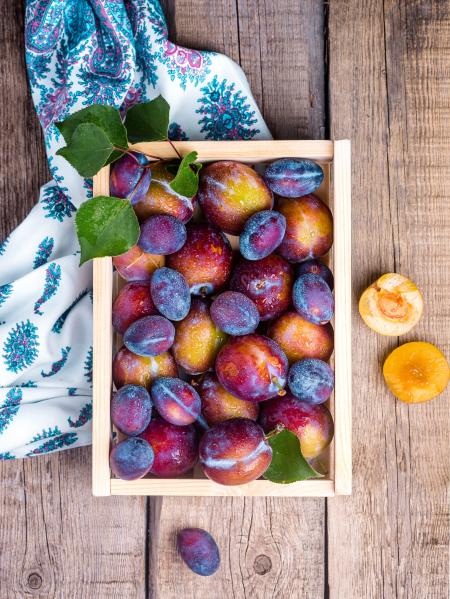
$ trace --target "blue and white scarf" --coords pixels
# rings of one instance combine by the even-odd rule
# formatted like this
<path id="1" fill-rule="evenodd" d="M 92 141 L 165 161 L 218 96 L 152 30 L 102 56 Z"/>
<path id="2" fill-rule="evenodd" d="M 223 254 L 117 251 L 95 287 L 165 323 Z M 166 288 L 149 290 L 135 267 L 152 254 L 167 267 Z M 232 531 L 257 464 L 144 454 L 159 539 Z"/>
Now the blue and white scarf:
<path id="1" fill-rule="evenodd" d="M 171 105 L 169 134 L 173 140 L 199 139 L 221 140 L 270 138 L 270 134 L 255 103 L 242 70 L 228 57 L 212 52 L 190 50 L 170 42 L 164 16 L 157 0 L 29 0 L 26 13 L 26 59 L 34 103 L 43 129 L 52 180 L 42 187 L 38 202 L 26 219 L 0 246 L 0 459 L 23 458 L 91 443 L 92 387 L 92 281 L 90 264 L 79 267 L 79 248 L 74 232 L 74 217 L 77 207 L 92 194 L 92 183 L 82 179 L 56 152 L 64 143 L 54 124 L 73 112 L 94 103 L 102 103 L 124 108 L 163 95 Z"/>

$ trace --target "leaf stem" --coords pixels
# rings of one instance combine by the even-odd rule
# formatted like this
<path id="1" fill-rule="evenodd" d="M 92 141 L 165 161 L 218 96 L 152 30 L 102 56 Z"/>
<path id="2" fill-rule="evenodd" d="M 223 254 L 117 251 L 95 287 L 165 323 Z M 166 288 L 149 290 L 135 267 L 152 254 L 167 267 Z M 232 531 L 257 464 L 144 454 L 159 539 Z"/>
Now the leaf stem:
<path id="1" fill-rule="evenodd" d="M 274 430 L 265 435 L 265 439 L 268 440 L 278 435 L 281 431 L 285 429 L 285 427 L 282 423 L 278 424 Z"/>
<path id="2" fill-rule="evenodd" d="M 143 151 L 137 150 L 131 151 L 131 150 L 119 147 L 113 147 L 114 150 L 122 152 L 132 157 L 139 166 L 147 166 L 141 164 L 134 154 L 137 153 L 142 155 L 146 157 L 147 158 L 154 158 L 152 159 L 159 161 L 163 161 L 160 157 L 142 152 Z"/>
<path id="3" fill-rule="evenodd" d="M 181 155 L 177 149 L 174 143 L 168 137 L 167 139 L 168 143 L 169 143 L 177 155 L 180 160 L 182 160 L 182 156 Z"/>

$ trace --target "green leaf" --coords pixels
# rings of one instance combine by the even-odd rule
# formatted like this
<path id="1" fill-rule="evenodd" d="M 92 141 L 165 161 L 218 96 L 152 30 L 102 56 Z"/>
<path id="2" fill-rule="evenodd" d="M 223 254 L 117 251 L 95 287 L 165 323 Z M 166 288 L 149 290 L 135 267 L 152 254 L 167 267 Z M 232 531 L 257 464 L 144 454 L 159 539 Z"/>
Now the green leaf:
<path id="1" fill-rule="evenodd" d="M 312 468 L 303 456 L 301 452 L 300 443 L 297 436 L 286 428 L 277 433 L 270 433 L 267 438 L 268 442 L 272 446 L 273 455 L 271 464 L 264 474 L 264 478 L 273 482 L 286 484 L 311 478 L 320 478 L 322 475 Z"/>
<path id="2" fill-rule="evenodd" d="M 169 115 L 170 107 L 166 100 L 161 95 L 151 101 L 146 103 L 138 104 L 132 107 L 126 112 L 125 125 L 130 141 L 135 142 L 158 141 L 167 139 L 168 128 L 169 124 Z"/>
<path id="3" fill-rule="evenodd" d="M 71 142 L 72 138 L 75 131 L 79 125 L 87 123 L 92 123 L 98 126 L 106 135 L 114 147 L 128 148 L 127 132 L 121 119 L 119 111 L 111 106 L 95 104 L 72 114 L 64 120 L 55 124 L 58 129 L 62 134 L 68 146 Z M 109 163 L 121 156 L 121 152 L 114 151 L 106 162 Z"/>
<path id="4" fill-rule="evenodd" d="M 58 150 L 57 154 L 63 156 L 78 172 L 82 177 L 89 178 L 95 175 L 106 163 L 112 152 L 113 147 L 109 139 L 100 127 L 92 123 L 86 123 L 78 126 L 73 133 L 70 143 L 65 147 Z"/>
<path id="5" fill-rule="evenodd" d="M 76 229 L 81 251 L 80 265 L 89 260 L 96 257 L 113 256 L 122 254 L 129 250 L 138 241 L 140 230 L 138 220 L 130 202 L 126 200 L 107 196 L 97 196 L 83 203 L 78 210 L 76 216 Z"/>
<path id="6" fill-rule="evenodd" d="M 199 155 L 194 151 L 186 155 L 179 164 L 176 176 L 170 183 L 170 187 L 178 194 L 188 197 L 192 197 L 197 193 L 199 180 L 199 171 L 202 166 L 200 163 L 193 164 Z"/>

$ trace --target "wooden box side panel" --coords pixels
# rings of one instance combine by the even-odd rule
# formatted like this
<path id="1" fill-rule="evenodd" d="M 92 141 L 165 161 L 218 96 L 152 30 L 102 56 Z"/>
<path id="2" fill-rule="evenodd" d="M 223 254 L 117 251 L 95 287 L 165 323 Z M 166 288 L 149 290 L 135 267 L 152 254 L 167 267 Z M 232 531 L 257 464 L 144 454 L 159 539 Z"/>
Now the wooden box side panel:
<path id="1" fill-rule="evenodd" d="M 351 436 L 352 432 L 351 407 L 352 382 L 351 377 L 351 223 L 351 152 L 349 140 L 335 141 L 333 173 L 334 189 L 334 232 L 335 278 L 335 350 L 334 354 L 335 374 L 335 394 L 336 398 L 334 408 L 335 433 L 334 438 L 335 458 L 334 469 L 335 491 L 336 495 L 346 495 L 351 493 L 352 473 Z"/>
<path id="2" fill-rule="evenodd" d="M 109 457 L 111 432 L 110 419 L 110 404 L 112 384 L 112 368 L 111 364 L 112 348 L 112 303 L 113 271 L 111 258 L 99 258 L 94 260 L 93 267 L 93 377 L 92 462 L 92 488 L 94 496 L 103 496 L 111 494 L 111 475 L 109 465 Z M 109 167 L 105 167 L 94 179 L 94 195 L 109 195 Z"/>
<path id="3" fill-rule="evenodd" d="M 183 155 L 196 150 L 200 162 L 227 160 L 235 160 L 243 162 L 252 163 L 273 160 L 285 157 L 302 157 L 321 162 L 332 162 L 334 146 L 332 141 L 326 140 L 258 140 L 254 141 L 195 141 L 173 142 L 179 152 Z M 148 142 L 136 144 L 131 147 L 165 159 L 176 158 L 176 154 L 171 146 L 165 142 Z"/>
<path id="4" fill-rule="evenodd" d="M 335 496 L 334 483 L 331 479 L 310 480 L 289 484 L 278 484 L 263 480 L 258 480 L 244 485 L 228 486 L 217 484 L 207 478 L 199 479 L 192 478 L 176 479 L 158 479 L 144 478 L 133 481 L 128 481 L 117 479 L 111 479 L 111 491 L 113 495 L 184 496 L 192 496 L 196 497 L 207 496 L 223 496 L 227 497 L 250 496 L 254 497 L 259 496 L 264 497 L 268 496 L 287 497 L 324 497 Z"/>

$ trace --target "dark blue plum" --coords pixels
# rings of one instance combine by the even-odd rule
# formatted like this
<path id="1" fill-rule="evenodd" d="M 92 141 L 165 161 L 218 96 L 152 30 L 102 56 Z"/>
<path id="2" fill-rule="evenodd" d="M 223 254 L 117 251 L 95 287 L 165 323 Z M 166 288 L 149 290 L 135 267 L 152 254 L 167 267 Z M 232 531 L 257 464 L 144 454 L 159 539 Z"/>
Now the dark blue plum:
<path id="1" fill-rule="evenodd" d="M 294 363 L 291 367 L 288 374 L 288 386 L 293 395 L 304 402 L 312 404 L 320 404 L 325 402 L 329 399 L 334 387 L 334 373 L 330 366 L 325 362 L 319 359 L 307 358 Z"/>
<path id="2" fill-rule="evenodd" d="M 264 178 L 269 188 L 278 195 L 290 198 L 296 198 L 313 193 L 319 188 L 323 180 L 324 176 L 322 168 L 316 163 L 307 159 L 285 158 L 276 161 L 267 166 L 264 174 Z"/>
<path id="3" fill-rule="evenodd" d="M 240 252 L 245 259 L 250 260 L 258 260 L 266 257 L 274 251 L 281 243 L 284 237 L 286 229 L 286 218 L 281 214 L 271 210 L 265 210 L 252 215 L 246 222 L 242 233 L 239 240 Z"/>
<path id="4" fill-rule="evenodd" d="M 332 318 L 334 314 L 334 300 L 333 295 L 328 285 L 320 276 L 309 273 L 299 277 L 294 284 L 293 291 L 293 303 L 296 310 L 301 317 L 310 322 L 319 325 L 327 324 Z"/>
<path id="5" fill-rule="evenodd" d="M 149 189 L 151 181 L 151 172 L 149 168 L 143 168 L 143 166 L 148 164 L 147 158 L 139 153 L 133 153 L 134 158 L 127 154 L 112 164 L 111 168 L 110 183 L 110 195 L 119 198 L 128 198 L 132 204 L 135 204 L 143 199 L 147 193 Z"/>
<path id="6" fill-rule="evenodd" d="M 296 270 L 297 277 L 309 273 L 320 276 L 327 283 L 332 291 L 334 287 L 334 278 L 332 273 L 330 269 L 318 259 L 310 259 L 312 260 L 307 260 L 298 264 Z"/>
<path id="7" fill-rule="evenodd" d="M 256 329 L 260 320 L 259 313 L 255 303 L 243 293 L 231 291 L 226 291 L 219 295 L 213 302 L 210 308 L 210 312 L 211 318 L 216 326 L 221 330 L 230 335 L 237 336 L 253 333 Z"/>
<path id="8" fill-rule="evenodd" d="M 179 532 L 177 538 L 177 548 L 183 560 L 190 569 L 195 573 L 202 576 L 209 576 L 215 573 L 219 567 L 220 563 L 220 556 L 217 544 L 213 538 L 207 531 L 197 528 L 186 528 Z"/>
<path id="9" fill-rule="evenodd" d="M 133 436 L 141 434 L 146 428 L 151 420 L 152 410 L 152 403 L 150 395 L 145 387 L 134 385 L 125 385 L 114 393 L 111 404 L 111 418 L 114 425 L 123 433 L 129 436 Z"/>
<path id="10" fill-rule="evenodd" d="M 153 384 L 151 388 L 151 395 L 154 402 L 155 406 L 159 413 L 165 420 L 174 425 L 183 426 L 191 424 L 196 421 L 200 414 L 201 410 L 201 400 L 199 395 L 195 389 L 186 382 L 174 377 L 163 377 L 157 379 Z"/>
<path id="11" fill-rule="evenodd" d="M 131 324 L 125 332 L 123 340 L 126 348 L 137 355 L 150 357 L 159 355 L 167 351 L 173 345 L 175 333 L 174 325 L 167 319 L 162 316 L 156 315 L 152 315 L 140 319 Z"/>
<path id="12" fill-rule="evenodd" d="M 135 480 L 141 478 L 147 474 L 153 465 L 154 459 L 154 452 L 150 444 L 144 439 L 137 437 L 130 437 L 114 446 L 110 453 L 110 468 L 116 477 L 126 480 Z"/>
<path id="13" fill-rule="evenodd" d="M 152 276 L 150 288 L 153 301 L 159 312 L 169 319 L 175 321 L 181 321 L 186 317 L 190 309 L 191 299 L 189 287 L 184 277 L 178 271 L 165 267 L 163 267 L 156 270 Z"/>
<path id="14" fill-rule="evenodd" d="M 150 217 L 142 223 L 138 242 L 138 246 L 144 251 L 151 254 L 164 255 L 169 255 L 181 249 L 185 243 L 187 234 L 185 225 L 179 220 L 171 215 L 165 214 L 161 214 Z"/>

